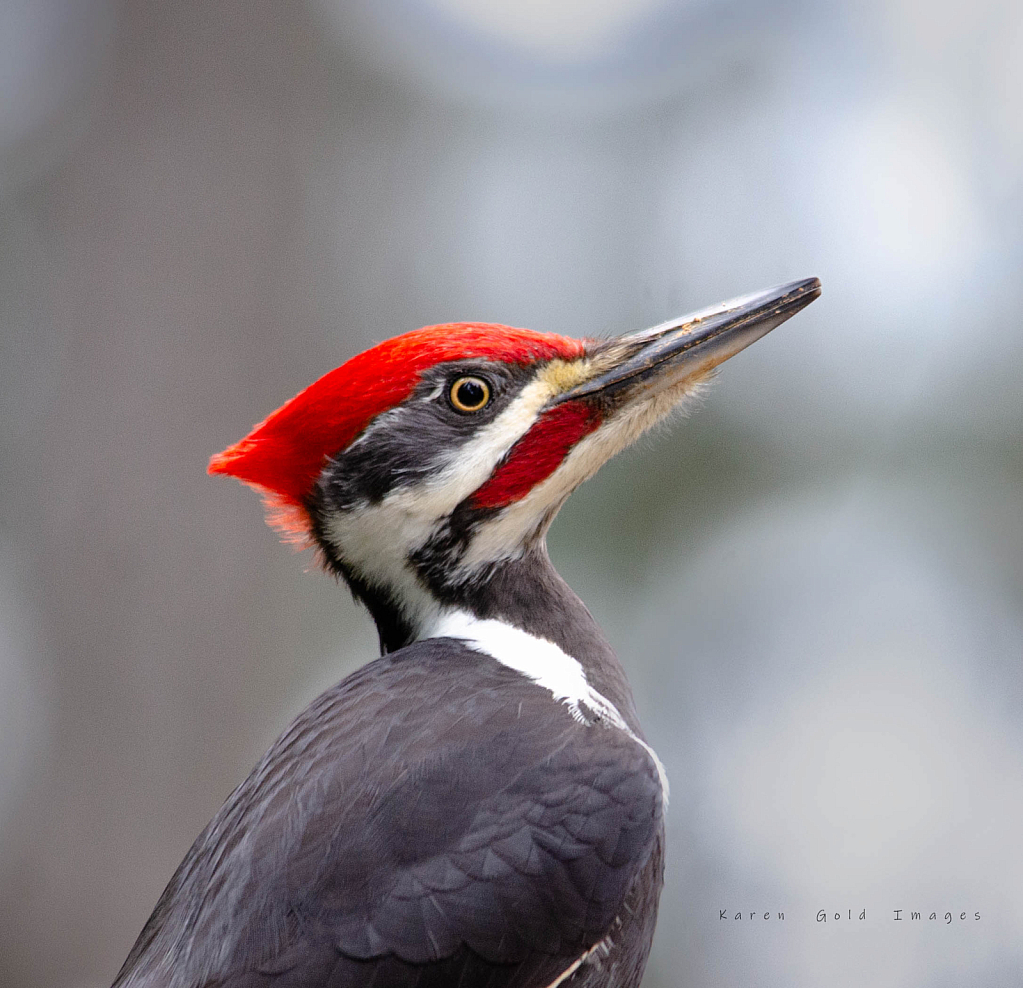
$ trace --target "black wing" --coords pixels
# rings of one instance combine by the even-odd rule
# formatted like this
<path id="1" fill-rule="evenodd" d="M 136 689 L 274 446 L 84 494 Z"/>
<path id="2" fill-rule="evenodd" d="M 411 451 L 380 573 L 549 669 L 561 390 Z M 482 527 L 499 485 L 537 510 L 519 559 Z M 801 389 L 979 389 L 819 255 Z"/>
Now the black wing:
<path id="1" fill-rule="evenodd" d="M 420 642 L 368 665 L 316 700 L 286 731 L 197 840 L 172 879 L 114 984 L 243 988 L 460 985 L 521 986 L 547 985 L 609 932 L 636 877 L 651 857 L 661 829 L 662 796 L 655 766 L 645 749 L 618 729 L 579 723 L 548 691 L 460 643 L 442 639 Z"/>

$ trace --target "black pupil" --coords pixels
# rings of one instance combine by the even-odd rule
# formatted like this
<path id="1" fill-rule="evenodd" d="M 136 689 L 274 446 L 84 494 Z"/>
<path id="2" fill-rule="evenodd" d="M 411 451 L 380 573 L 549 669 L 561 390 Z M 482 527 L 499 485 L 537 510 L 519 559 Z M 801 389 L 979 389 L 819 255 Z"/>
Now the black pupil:
<path id="1" fill-rule="evenodd" d="M 459 402 L 464 406 L 471 408 L 475 408 L 483 404 L 486 398 L 486 392 L 484 387 L 481 382 L 472 380 L 462 382 L 457 389 L 457 397 Z"/>

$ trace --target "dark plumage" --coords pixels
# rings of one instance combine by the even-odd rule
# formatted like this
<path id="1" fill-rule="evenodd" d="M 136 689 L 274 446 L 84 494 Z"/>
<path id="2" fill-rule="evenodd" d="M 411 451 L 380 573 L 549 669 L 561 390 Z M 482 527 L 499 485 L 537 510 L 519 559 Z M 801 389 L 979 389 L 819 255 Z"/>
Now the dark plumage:
<path id="1" fill-rule="evenodd" d="M 652 938 L 654 912 L 625 908 L 628 901 L 657 895 L 662 869 L 662 793 L 652 757 L 621 732 L 599 722 L 581 723 L 549 693 L 494 660 L 448 638 L 417 642 L 362 668 L 322 696 L 299 716 L 201 834 L 172 879 L 114 985 L 265 986 L 467 985 L 518 986 L 547 985 L 606 937 L 578 985 L 622 984 L 622 969 L 640 971 Z M 196 942 L 217 943 L 215 956 L 191 950 Z"/>
<path id="2" fill-rule="evenodd" d="M 668 792 L 661 765 L 643 737 L 625 673 L 593 617 L 550 565 L 544 541 L 548 525 L 573 489 L 691 393 L 714 367 L 817 297 L 820 285 L 812 278 L 637 334 L 598 343 L 475 323 L 428 327 L 374 348 L 324 376 L 211 461 L 211 471 L 233 475 L 265 492 L 276 524 L 317 548 L 324 562 L 370 610 L 385 654 L 325 693 L 297 718 L 197 839 L 164 892 L 117 978 L 115 988 L 470 988 L 637 988 L 650 950 L 663 876 L 663 818 Z"/>

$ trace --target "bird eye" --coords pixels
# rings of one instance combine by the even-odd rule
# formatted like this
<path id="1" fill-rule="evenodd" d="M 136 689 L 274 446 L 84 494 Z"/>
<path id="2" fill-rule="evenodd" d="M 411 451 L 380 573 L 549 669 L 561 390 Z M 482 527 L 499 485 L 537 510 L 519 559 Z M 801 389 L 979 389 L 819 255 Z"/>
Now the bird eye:
<path id="1" fill-rule="evenodd" d="M 449 400 L 455 409 L 462 412 L 478 412 L 490 402 L 491 393 L 490 385 L 484 379 L 477 377 L 460 377 L 452 385 L 449 392 Z"/>

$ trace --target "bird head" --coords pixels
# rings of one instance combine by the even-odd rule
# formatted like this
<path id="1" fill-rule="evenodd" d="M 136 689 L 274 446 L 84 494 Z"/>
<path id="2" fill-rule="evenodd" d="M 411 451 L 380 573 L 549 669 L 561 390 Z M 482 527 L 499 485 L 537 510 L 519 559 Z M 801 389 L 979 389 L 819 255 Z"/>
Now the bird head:
<path id="1" fill-rule="evenodd" d="M 461 323 L 427 327 L 378 344 L 322 377 L 261 422 L 246 437 L 211 459 L 209 472 L 232 475 L 264 492 L 270 522 L 293 539 L 318 546 L 328 564 L 371 609 L 386 649 L 415 638 L 445 606 L 462 606 L 503 566 L 530 553 L 545 553 L 544 533 L 569 494 L 605 462 L 696 392 L 718 365 L 790 317 L 820 294 L 819 280 L 809 279 L 734 300 L 634 334 L 601 340 L 584 340 L 490 324 Z"/>

